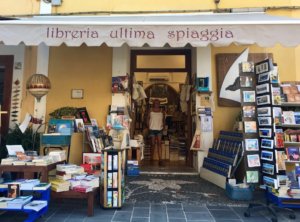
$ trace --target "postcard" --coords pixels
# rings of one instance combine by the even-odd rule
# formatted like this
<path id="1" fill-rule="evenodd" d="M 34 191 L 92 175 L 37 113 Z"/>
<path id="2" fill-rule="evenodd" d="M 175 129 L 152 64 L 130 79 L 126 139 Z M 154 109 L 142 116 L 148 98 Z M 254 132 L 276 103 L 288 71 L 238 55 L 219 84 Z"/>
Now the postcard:
<path id="1" fill-rule="evenodd" d="M 255 73 L 258 74 L 269 72 L 272 70 L 273 70 L 273 63 L 271 58 L 269 58 L 265 60 L 260 62 L 256 63 L 254 67 L 255 67 Z"/>
<path id="2" fill-rule="evenodd" d="M 264 95 L 262 96 L 258 96 L 257 99 L 257 105 L 263 105 L 270 104 L 270 95 Z"/>
<path id="3" fill-rule="evenodd" d="M 256 94 L 262 94 L 267 93 L 271 90 L 270 89 L 269 83 L 264 83 L 266 84 L 257 85 L 256 88 Z"/>
<path id="4" fill-rule="evenodd" d="M 269 149 L 273 149 L 274 145 L 274 141 L 271 139 L 261 139 L 261 147 L 264 148 Z"/>
<path id="5" fill-rule="evenodd" d="M 259 149 L 258 139 L 245 139 L 245 147 L 246 151 L 258 151 Z"/>
<path id="6" fill-rule="evenodd" d="M 266 174 L 273 175 L 274 175 L 274 167 L 275 169 L 274 165 L 267 163 L 263 163 L 262 166 L 262 172 Z"/>
<path id="7" fill-rule="evenodd" d="M 248 165 L 249 168 L 254 167 L 260 167 L 260 161 L 259 156 L 258 154 L 255 154 L 251 155 L 247 155 L 247 159 Z"/>
<path id="8" fill-rule="evenodd" d="M 268 82 L 270 79 L 270 77 L 269 73 L 262 73 L 264 74 L 260 74 L 259 73 L 257 82 L 259 83 Z"/>
<path id="9" fill-rule="evenodd" d="M 265 185 L 275 189 L 278 189 L 278 183 L 276 179 L 270 177 L 264 176 L 263 177 L 263 182 Z"/>
<path id="10" fill-rule="evenodd" d="M 245 133 L 256 133 L 257 131 L 256 121 L 244 121 L 244 127 Z"/>
<path id="11" fill-rule="evenodd" d="M 270 128 L 259 128 L 259 136 L 262 137 L 267 138 L 271 138 L 272 136 L 272 129 Z"/>
<path id="12" fill-rule="evenodd" d="M 239 65 L 239 70 L 241 73 L 245 73 L 254 72 L 254 63 L 252 62 L 241 62 Z"/>
<path id="13" fill-rule="evenodd" d="M 257 112 L 258 116 L 271 116 L 271 107 L 259 107 L 258 109 L 257 107 Z"/>
<path id="14" fill-rule="evenodd" d="M 247 117 L 250 118 L 255 117 L 255 106 L 243 106 L 243 117 Z"/>
<path id="15" fill-rule="evenodd" d="M 261 158 L 262 160 L 273 161 L 273 152 L 271 151 L 262 150 L 261 153 Z"/>
<path id="16" fill-rule="evenodd" d="M 240 76 L 240 87 L 245 88 L 249 87 L 253 87 L 253 77 L 251 76 Z"/>
<path id="17" fill-rule="evenodd" d="M 259 171 L 246 171 L 246 182 L 247 184 L 252 183 L 259 183 Z"/>
<path id="18" fill-rule="evenodd" d="M 244 103 L 248 103 L 255 102 L 255 91 L 243 91 L 243 101 Z"/>
<path id="19" fill-rule="evenodd" d="M 258 125 L 261 126 L 271 126 L 272 124 L 272 118 L 270 117 L 260 117 L 256 118 L 258 119 Z"/>

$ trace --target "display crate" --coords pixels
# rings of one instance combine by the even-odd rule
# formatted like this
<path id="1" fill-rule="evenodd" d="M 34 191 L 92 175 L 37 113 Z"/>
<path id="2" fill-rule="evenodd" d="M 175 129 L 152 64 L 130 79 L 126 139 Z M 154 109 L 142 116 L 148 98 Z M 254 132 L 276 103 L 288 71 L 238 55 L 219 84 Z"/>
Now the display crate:
<path id="1" fill-rule="evenodd" d="M 235 186 L 233 186 L 228 183 L 226 183 L 226 193 L 229 198 L 235 200 L 252 200 L 253 196 L 253 189 L 250 185 L 248 188 L 242 188 Z"/>

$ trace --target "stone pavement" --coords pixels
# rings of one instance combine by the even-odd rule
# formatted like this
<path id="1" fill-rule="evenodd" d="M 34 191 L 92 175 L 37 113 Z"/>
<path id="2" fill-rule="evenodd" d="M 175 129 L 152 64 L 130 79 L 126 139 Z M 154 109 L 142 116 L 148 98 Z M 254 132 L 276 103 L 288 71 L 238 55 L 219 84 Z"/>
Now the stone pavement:
<path id="1" fill-rule="evenodd" d="M 145 202 L 141 202 L 134 204 L 126 203 L 120 210 L 102 209 L 98 204 L 95 208 L 94 217 L 86 217 L 86 204 L 77 200 L 68 201 L 52 203 L 48 212 L 44 217 L 38 220 L 38 222 L 111 222 L 115 221 L 134 222 L 195 222 L 199 221 L 204 222 L 214 221 L 219 222 L 263 222 L 271 221 L 269 213 L 265 211 L 253 213 L 251 217 L 247 218 L 243 215 L 247 206 L 226 206 L 194 205 L 184 204 L 186 203 L 176 204 L 168 203 L 162 204 Z M 24 221 L 25 215 L 20 213 L 8 212 L 7 213 L 0 215 L 0 222 L 18 222 Z M 279 214 L 278 222 L 292 221 L 296 222 L 300 220 L 300 211 L 299 209 L 295 211 L 297 216 L 296 220 L 290 220 L 286 214 Z"/>

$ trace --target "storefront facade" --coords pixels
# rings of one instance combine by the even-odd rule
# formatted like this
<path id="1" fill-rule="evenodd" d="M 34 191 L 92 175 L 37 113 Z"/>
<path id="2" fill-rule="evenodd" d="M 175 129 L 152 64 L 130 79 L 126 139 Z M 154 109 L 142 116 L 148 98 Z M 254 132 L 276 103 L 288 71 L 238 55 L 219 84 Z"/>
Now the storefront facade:
<path id="1" fill-rule="evenodd" d="M 123 29 L 115 24 L 96 33 L 90 28 L 83 28 L 72 33 L 64 30 L 64 25 L 50 28 L 43 26 L 48 43 L 38 46 L 40 40 L 33 38 L 32 33 L 27 36 L 25 31 L 22 40 L 26 43 L 20 45 L 5 40 L 4 44 L 0 45 L 0 55 L 14 55 L 13 82 L 19 80 L 21 84 L 20 112 L 17 118 L 20 123 L 27 112 L 39 117 L 48 118 L 48 114 L 57 108 L 65 106 L 87 107 L 90 115 L 97 119 L 100 126 L 106 124 L 107 107 L 111 104 L 125 104 L 124 95 L 116 95 L 111 92 L 111 77 L 130 73 L 130 50 L 143 47 L 145 42 L 148 44 L 147 49 L 177 48 L 192 49 L 192 73 L 197 73 L 198 77 L 210 77 L 210 87 L 214 93 L 213 95 L 214 107 L 213 132 L 207 135 L 206 147 L 210 146 L 213 136 L 217 136 L 220 130 L 232 130 L 232 125 L 241 108 L 224 107 L 218 106 L 217 93 L 216 55 L 220 53 L 241 53 L 244 49 L 249 47 L 250 53 L 272 53 L 275 61 L 279 66 L 279 70 L 281 81 L 294 81 L 300 79 L 300 47 L 284 47 L 280 45 L 273 45 L 271 39 L 275 38 L 275 34 L 270 36 L 270 44 L 264 44 L 269 47 L 259 47 L 256 43 L 260 40 L 259 33 L 256 33 L 258 41 L 239 42 L 239 38 L 232 42 L 236 31 L 210 26 L 211 30 L 204 28 L 204 32 L 196 32 L 191 25 L 179 20 L 183 25 L 168 31 L 165 26 L 145 26 L 140 29 L 136 26 Z M 97 3 L 93 1 L 83 1 L 66 0 L 56 7 L 42 1 L 28 1 L 24 0 L 15 4 L 13 0 L 0 4 L 2 16 L 17 15 L 59 13 L 85 12 L 89 15 L 95 14 L 95 11 L 128 12 L 140 11 L 145 12 L 153 11 L 158 13 L 163 11 L 173 13 L 185 10 L 192 12 L 201 12 L 215 10 L 243 8 L 250 10 L 257 7 L 268 8 L 267 13 L 273 15 L 282 15 L 296 18 L 300 18 L 300 4 L 295 1 L 258 1 L 254 0 L 247 3 L 232 3 L 232 1 L 222 1 L 217 5 L 211 0 L 202 1 L 201 4 L 194 1 L 164 1 L 149 5 L 145 2 L 138 1 L 125 4 L 121 1 L 113 1 Z M 33 97 L 26 92 L 26 80 L 34 73 L 44 73 L 51 79 L 52 88 L 48 95 L 38 104 Z M 84 100 L 71 99 L 71 89 L 84 89 Z M 92 43 L 87 39 L 99 38 L 98 42 Z M 286 37 L 298 38 L 286 33 Z M 15 125 L 10 117 L 10 126 Z M 223 39 L 222 44 L 218 45 L 219 39 Z M 78 36 L 83 37 L 81 41 L 77 41 Z M 236 41 L 240 46 L 230 44 Z M 195 41 L 201 38 L 208 41 Z M 76 18 L 77 26 L 81 20 Z M 250 25 L 246 28 L 251 33 Z M 69 42 L 70 38 L 77 38 Z M 110 37 L 109 42 L 105 37 Z"/>

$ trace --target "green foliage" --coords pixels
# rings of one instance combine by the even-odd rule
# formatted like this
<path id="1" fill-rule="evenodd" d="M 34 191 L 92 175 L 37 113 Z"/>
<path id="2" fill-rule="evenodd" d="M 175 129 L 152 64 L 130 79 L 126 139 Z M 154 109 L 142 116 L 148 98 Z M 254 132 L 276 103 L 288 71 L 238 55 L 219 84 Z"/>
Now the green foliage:
<path id="1" fill-rule="evenodd" d="M 6 145 L 22 145 L 25 151 L 26 150 L 33 150 L 38 152 L 39 154 L 39 150 L 40 138 L 39 133 L 35 133 L 35 130 L 34 130 L 30 127 L 27 128 L 24 133 L 22 133 L 17 125 L 13 129 L 9 129 L 9 131 L 7 135 L 4 139 Z M 0 149 L 0 158 L 3 158 L 7 156 L 7 151 L 5 145 L 3 145 Z"/>
<path id="2" fill-rule="evenodd" d="M 61 119 L 62 116 L 76 116 L 77 114 L 77 108 L 75 107 L 63 107 L 59 108 L 50 113 L 49 115 L 51 118 L 60 119 Z"/>

